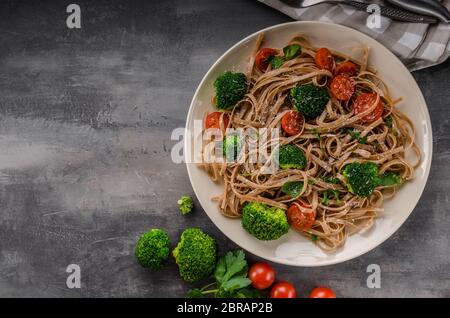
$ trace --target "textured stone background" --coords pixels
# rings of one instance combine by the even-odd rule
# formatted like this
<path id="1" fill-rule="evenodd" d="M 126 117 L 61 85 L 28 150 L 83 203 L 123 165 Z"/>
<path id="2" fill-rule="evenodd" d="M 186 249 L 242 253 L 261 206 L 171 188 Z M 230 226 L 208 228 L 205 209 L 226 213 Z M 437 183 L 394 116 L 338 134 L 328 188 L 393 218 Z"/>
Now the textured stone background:
<path id="1" fill-rule="evenodd" d="M 180 280 L 172 258 L 162 271 L 156 274 L 144 270 L 135 263 L 132 253 L 136 236 L 152 227 L 165 227 L 175 239 L 186 226 L 198 226 L 217 236 L 221 252 L 235 247 L 209 220 L 200 207 L 189 217 L 178 216 L 176 198 L 185 193 L 192 193 L 185 166 L 173 164 L 170 159 L 170 133 L 176 127 L 182 127 L 194 91 L 207 69 L 226 49 L 243 37 L 264 27 L 288 21 L 287 17 L 255 1 L 248 0 L 206 1 L 107 1 L 98 1 L 76 1 L 82 7 L 82 30 L 68 30 L 65 25 L 67 1 L 2 1 L 0 11 L 0 296 L 66 297 L 141 296 L 183 296 L 188 286 Z M 450 61 L 442 65 L 415 73 L 429 106 L 433 124 L 435 154 L 430 178 L 422 199 L 410 218 L 392 238 L 368 254 L 336 266 L 306 269 L 275 265 L 280 277 L 295 283 L 301 296 L 305 296 L 316 284 L 332 286 L 340 297 L 450 296 L 449 216 L 450 116 Z M 82 271 L 82 289 L 67 290 L 65 267 L 71 263 L 80 264 Z M 375 290 L 366 288 L 366 266 L 372 263 L 380 264 L 382 269 L 382 289 Z"/>

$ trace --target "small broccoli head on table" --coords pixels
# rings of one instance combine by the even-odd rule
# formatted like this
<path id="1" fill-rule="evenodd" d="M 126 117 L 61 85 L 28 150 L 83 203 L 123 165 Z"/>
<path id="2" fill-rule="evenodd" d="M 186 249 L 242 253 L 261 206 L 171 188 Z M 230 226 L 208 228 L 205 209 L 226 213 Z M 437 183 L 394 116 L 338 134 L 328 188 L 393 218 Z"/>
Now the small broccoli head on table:
<path id="1" fill-rule="evenodd" d="M 191 197 L 187 195 L 185 195 L 181 197 L 177 202 L 180 212 L 184 215 L 188 214 L 192 212 L 194 206 L 193 201 Z"/>
<path id="2" fill-rule="evenodd" d="M 170 240 L 168 234 L 164 230 L 158 229 L 153 229 L 140 236 L 136 245 L 135 252 L 135 256 L 139 264 L 144 267 L 153 270 L 157 270 L 161 267 L 163 262 L 168 258 L 170 250 L 169 251 Z"/>
<path id="3" fill-rule="evenodd" d="M 188 228 L 182 232 L 180 241 L 173 251 L 173 255 L 179 268 L 180 275 L 186 282 L 194 282 L 206 277 L 214 270 L 216 263 L 216 243 L 214 238 L 197 228 Z"/>

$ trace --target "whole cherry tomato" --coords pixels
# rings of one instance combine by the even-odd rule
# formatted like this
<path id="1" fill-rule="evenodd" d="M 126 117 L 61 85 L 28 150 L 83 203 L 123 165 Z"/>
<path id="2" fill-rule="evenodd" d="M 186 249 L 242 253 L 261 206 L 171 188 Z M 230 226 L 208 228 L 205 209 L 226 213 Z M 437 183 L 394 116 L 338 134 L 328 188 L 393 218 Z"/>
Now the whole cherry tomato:
<path id="1" fill-rule="evenodd" d="M 275 280 L 275 272 L 273 268 L 269 264 L 265 263 L 256 263 L 250 267 L 248 276 L 252 283 L 252 286 L 259 290 L 265 289 L 271 286 Z"/>
<path id="2" fill-rule="evenodd" d="M 297 294 L 296 293 L 295 287 L 291 284 L 287 282 L 281 281 L 283 282 L 278 282 L 274 284 L 271 290 L 270 294 L 270 298 L 296 298 Z"/>
<path id="3" fill-rule="evenodd" d="M 336 294 L 330 289 L 325 287 L 317 287 L 310 293 L 309 298 L 336 298 Z"/>

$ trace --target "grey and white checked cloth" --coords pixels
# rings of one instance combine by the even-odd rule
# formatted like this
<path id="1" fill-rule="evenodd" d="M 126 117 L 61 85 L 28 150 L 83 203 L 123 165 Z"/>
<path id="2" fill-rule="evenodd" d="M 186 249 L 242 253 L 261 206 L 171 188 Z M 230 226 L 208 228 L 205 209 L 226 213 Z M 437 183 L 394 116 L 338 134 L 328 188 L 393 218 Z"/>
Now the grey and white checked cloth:
<path id="1" fill-rule="evenodd" d="M 345 25 L 358 30 L 374 38 L 383 44 L 399 57 L 408 68 L 411 71 L 417 70 L 444 62 L 450 55 L 450 24 L 441 23 L 436 25 L 418 24 L 397 22 L 385 17 L 381 17 L 381 23 L 380 28 L 369 28 L 367 25 L 368 14 L 366 12 L 358 11 L 351 7 L 339 4 L 322 4 L 307 8 L 293 8 L 277 0 L 257 0 L 276 9 L 297 20 L 311 20 L 329 22 Z M 446 7 L 450 9 L 450 0 L 441 1 Z"/>

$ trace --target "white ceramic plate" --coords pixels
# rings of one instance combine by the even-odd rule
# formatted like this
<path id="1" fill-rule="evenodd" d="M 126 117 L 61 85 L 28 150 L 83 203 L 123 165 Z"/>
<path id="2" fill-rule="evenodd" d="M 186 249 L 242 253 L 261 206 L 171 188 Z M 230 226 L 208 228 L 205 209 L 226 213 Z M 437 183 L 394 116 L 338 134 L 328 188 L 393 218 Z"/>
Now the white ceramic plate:
<path id="1" fill-rule="evenodd" d="M 359 256 L 376 247 L 388 238 L 399 228 L 412 212 L 422 193 L 426 183 L 430 168 L 432 153 L 432 132 L 429 114 L 422 94 L 414 79 L 402 63 L 385 47 L 373 39 L 353 29 L 338 25 L 319 22 L 293 22 L 270 27 L 260 31 L 265 33 L 264 47 L 282 48 L 295 35 L 300 33 L 306 35 L 314 46 L 325 46 L 354 56 L 355 47 L 369 46 L 370 50 L 369 64 L 377 69 L 382 79 L 387 83 L 394 98 L 403 97 L 404 101 L 399 106 L 413 121 L 417 129 L 416 140 L 423 152 L 423 159 L 415 174 L 415 179 L 404 186 L 393 199 L 385 202 L 385 213 L 370 230 L 363 234 L 357 234 L 349 237 L 344 247 L 332 254 L 326 254 L 313 244 L 292 230 L 277 241 L 266 242 L 257 240 L 242 229 L 240 220 L 229 219 L 221 215 L 215 202 L 211 201 L 211 197 L 222 192 L 222 185 L 212 182 L 205 172 L 192 163 L 187 164 L 188 173 L 195 193 L 207 215 L 222 232 L 237 244 L 246 250 L 265 259 L 278 263 L 297 266 L 321 266 L 339 263 Z M 210 101 L 214 94 L 213 81 L 221 73 L 227 70 L 241 71 L 245 72 L 245 66 L 256 39 L 258 32 L 240 41 L 221 56 L 204 77 L 194 95 L 187 118 L 186 129 L 192 132 L 194 120 L 203 118 L 205 112 L 215 110 Z M 185 141 L 185 150 L 189 147 L 188 137 Z"/>

